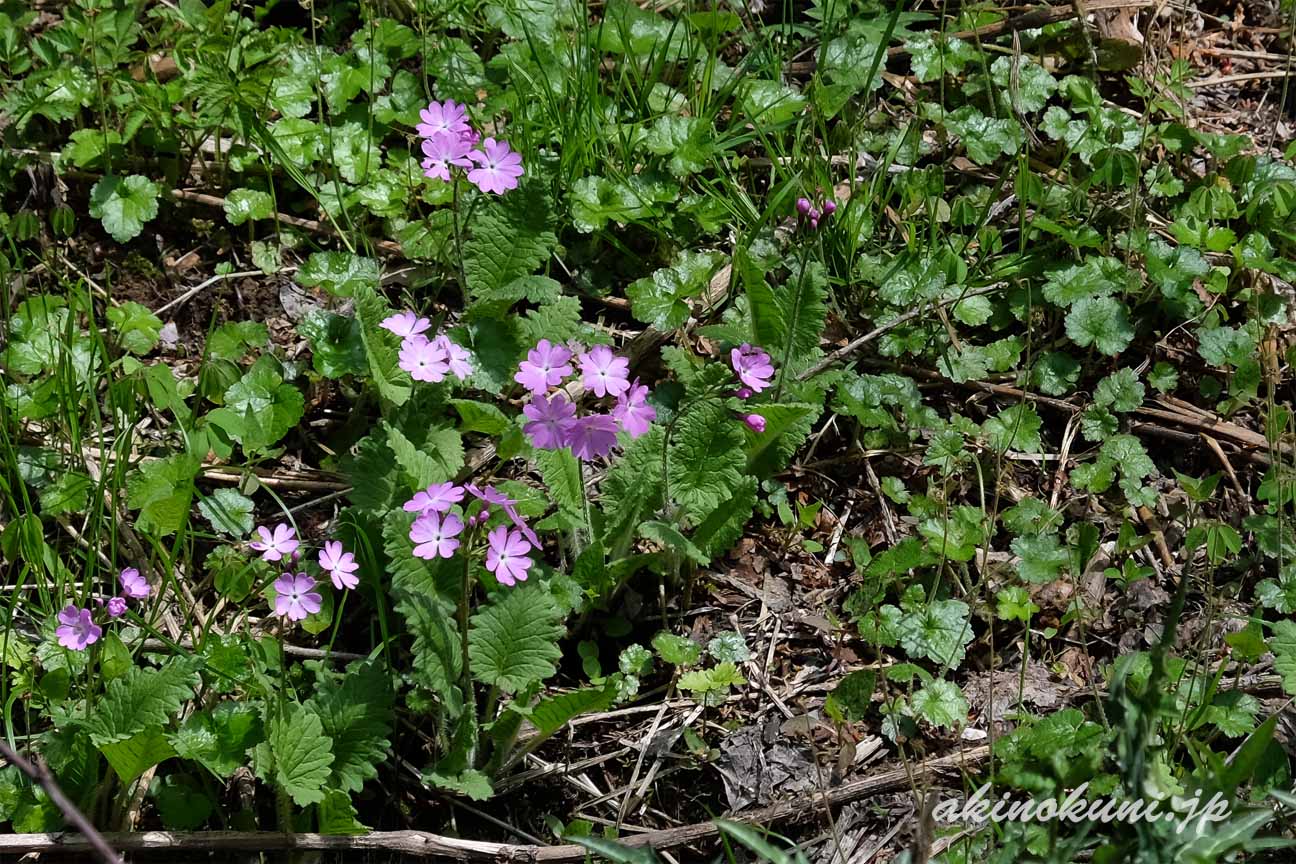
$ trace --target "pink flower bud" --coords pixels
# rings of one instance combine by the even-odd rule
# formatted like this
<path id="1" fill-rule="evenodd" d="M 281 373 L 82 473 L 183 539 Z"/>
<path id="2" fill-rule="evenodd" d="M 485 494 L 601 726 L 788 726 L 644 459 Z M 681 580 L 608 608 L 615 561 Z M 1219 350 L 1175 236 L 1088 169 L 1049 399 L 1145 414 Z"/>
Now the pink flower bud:
<path id="1" fill-rule="evenodd" d="M 127 601 L 121 597 L 116 596 L 111 598 L 107 601 L 107 610 L 110 617 L 115 618 L 119 617 L 125 613 L 127 606 Z"/>
<path id="2" fill-rule="evenodd" d="M 807 214 L 809 218 L 812 223 L 817 223 L 821 215 L 820 211 L 816 208 L 811 208 Z"/>
<path id="3" fill-rule="evenodd" d="M 811 201 L 803 197 L 796 200 L 796 211 L 802 215 L 807 214 L 812 208 Z"/>
<path id="4" fill-rule="evenodd" d="M 744 423 L 755 432 L 759 434 L 764 432 L 766 427 L 766 422 L 765 418 L 757 414 L 747 414 L 742 418 Z"/>
<path id="5" fill-rule="evenodd" d="M 817 229 L 819 226 L 819 220 L 817 217 L 813 217 L 808 221 L 812 229 Z"/>
<path id="6" fill-rule="evenodd" d="M 825 217 L 833 214 L 837 208 L 836 202 L 829 198 L 822 204 L 822 212 Z"/>
<path id="7" fill-rule="evenodd" d="M 751 388 L 744 386 L 733 392 L 735 396 L 741 399 L 746 399 L 753 395 L 753 392 Z"/>
<path id="8" fill-rule="evenodd" d="M 302 551 L 298 548 L 291 553 L 291 560 L 295 563 L 300 562 L 302 555 Z"/>

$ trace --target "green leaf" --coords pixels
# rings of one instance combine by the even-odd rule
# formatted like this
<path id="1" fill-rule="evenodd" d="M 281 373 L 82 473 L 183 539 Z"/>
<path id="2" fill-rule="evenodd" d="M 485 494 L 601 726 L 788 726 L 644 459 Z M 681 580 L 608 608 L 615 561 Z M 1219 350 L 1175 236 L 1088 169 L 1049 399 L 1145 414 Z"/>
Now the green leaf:
<path id="1" fill-rule="evenodd" d="M 370 174 L 380 167 L 382 158 L 378 145 L 364 124 L 357 122 L 346 122 L 333 128 L 331 157 L 338 171 L 348 183 L 359 184 L 366 182 Z M 361 82 L 366 85 L 369 79 L 366 73 Z"/>
<path id="2" fill-rule="evenodd" d="M 915 712 L 934 726 L 956 729 L 967 721 L 969 706 L 959 687 L 952 682 L 942 679 L 934 679 L 924 685 L 922 689 L 915 693 L 912 700 L 912 706 Z"/>
<path id="3" fill-rule="evenodd" d="M 691 518 L 699 519 L 708 514 L 728 498 L 741 482 L 745 459 L 742 449 L 743 437 L 736 421 L 731 418 L 724 402 L 712 399 L 694 403 L 677 422 L 674 439 L 670 444 L 667 474 L 671 494 Z"/>
<path id="4" fill-rule="evenodd" d="M 1031 369 L 1031 383 L 1047 395 L 1060 396 L 1070 392 L 1078 382 L 1082 368 L 1080 361 L 1066 352 L 1051 351 L 1045 353 Z"/>
<path id="5" fill-rule="evenodd" d="M 213 708 L 191 714 L 180 728 L 168 738 L 180 758 L 196 761 L 220 778 L 229 778 L 241 767 L 247 764 L 247 751 L 264 740 L 260 706 L 255 703 L 239 701 L 222 701 Z"/>
<path id="6" fill-rule="evenodd" d="M 656 120 L 643 141 L 645 147 L 651 154 L 671 156 L 668 167 L 673 174 L 682 177 L 698 172 L 705 168 L 714 150 L 714 131 L 709 120 L 702 117 L 687 117 L 671 115 L 663 115 Z"/>
<path id="7" fill-rule="evenodd" d="M 174 831 L 191 831 L 199 828 L 205 824 L 212 814 L 214 809 L 212 801 L 206 792 L 191 785 L 186 776 L 173 774 L 162 779 L 160 783 L 152 788 L 151 793 L 164 827 Z"/>
<path id="8" fill-rule="evenodd" d="M 233 361 L 239 361 L 250 349 L 264 347 L 269 341 L 268 327 L 263 323 L 252 321 L 241 322 L 227 322 L 216 329 L 208 340 L 207 349 L 211 358 Z"/>
<path id="9" fill-rule="evenodd" d="M 876 672 L 870 668 L 849 673 L 841 679 L 825 701 L 825 711 L 839 722 L 858 722 L 864 719 L 870 710 L 876 683 Z"/>
<path id="10" fill-rule="evenodd" d="M 198 509 L 216 531 L 240 539 L 250 534 L 254 526 L 253 513 L 255 505 L 252 500 L 246 497 L 233 488 L 220 488 L 199 502 Z"/>
<path id="11" fill-rule="evenodd" d="M 135 525 L 141 530 L 164 536 L 174 534 L 185 522 L 194 490 L 193 481 L 201 466 L 199 460 L 186 453 L 178 453 L 160 460 L 143 462 L 127 479 L 127 495 L 130 509 L 140 511 Z"/>
<path id="12" fill-rule="evenodd" d="M 295 804 L 302 807 L 321 801 L 324 796 L 324 785 L 330 774 L 330 767 L 333 761 L 332 742 L 323 732 L 322 723 L 318 715 L 304 706 L 288 705 L 285 715 L 276 716 L 269 725 L 268 744 L 274 759 L 274 778 L 278 786 L 290 795 Z"/>
<path id="13" fill-rule="evenodd" d="M 580 463 L 568 449 L 561 450 L 537 450 L 533 455 L 534 460 L 539 468 L 546 488 L 555 504 L 565 512 L 576 515 L 583 521 L 585 495 L 582 483 L 582 475 Z"/>
<path id="14" fill-rule="evenodd" d="M 490 603 L 472 616 L 469 634 L 469 654 L 473 678 L 508 693 L 518 692 L 553 675 L 556 671 L 555 662 L 562 656 L 556 642 L 563 634 L 560 611 L 549 592 L 539 585 L 499 590 Z"/>
<path id="15" fill-rule="evenodd" d="M 1134 410 L 1141 406 L 1144 399 L 1145 391 L 1144 385 L 1138 380 L 1138 373 L 1132 368 L 1123 368 L 1101 380 L 1095 391 L 1094 400 L 1097 405 L 1104 407 L 1110 407 L 1113 412 L 1126 413 Z"/>
<path id="16" fill-rule="evenodd" d="M 488 777 L 477 769 L 465 769 L 457 774 L 449 775 L 432 771 L 424 773 L 423 780 L 430 784 L 446 790 L 469 798 L 475 801 L 484 801 L 494 796 L 494 790 Z"/>
<path id="17" fill-rule="evenodd" d="M 983 429 L 992 447 L 1001 452 L 1010 450 L 1032 453 L 1038 452 L 1043 448 L 1039 432 L 1043 423 L 1034 408 L 1027 404 L 1022 403 L 1006 408 L 984 422 Z"/>
<path id="18" fill-rule="evenodd" d="M 361 323 L 361 335 L 369 362 L 370 374 L 382 397 L 394 405 L 403 405 L 411 396 L 412 386 L 406 373 L 398 368 L 398 352 L 394 346 L 394 336 L 379 326 L 391 311 L 373 286 L 356 281 L 350 284 L 354 292 L 356 319 Z"/>
<path id="19" fill-rule="evenodd" d="M 317 812 L 319 823 L 319 833 L 326 835 L 359 835 L 369 833 L 369 828 L 359 822 L 357 813 L 347 792 L 335 789 L 328 789 L 317 805 Z"/>
<path id="20" fill-rule="evenodd" d="M 413 595 L 403 598 L 395 608 L 405 619 L 407 628 L 414 637 L 412 648 L 412 678 L 415 683 L 436 693 L 444 702 L 454 703 L 462 700 L 457 688 L 461 675 L 461 646 L 458 628 L 448 603 L 438 601 L 434 596 Z"/>
<path id="21" fill-rule="evenodd" d="M 95 184 L 91 191 L 89 210 L 93 217 L 100 219 L 105 229 L 120 243 L 129 242 L 141 233 L 145 224 L 157 216 L 160 188 L 143 176 L 133 175 L 124 178 L 113 175 L 106 175 Z"/>
<path id="22" fill-rule="evenodd" d="M 712 275 L 725 258 L 717 252 L 699 252 L 685 251 L 673 265 L 657 270 L 652 276 L 636 280 L 626 290 L 635 318 L 661 331 L 671 330 L 685 324 L 692 312 L 688 300 L 701 294 L 707 287 Z"/>
<path id="23" fill-rule="evenodd" d="M 1281 677 L 1283 690 L 1290 695 L 1296 695 L 1296 622 L 1288 621 L 1273 622 L 1270 647 L 1275 657 L 1275 669 Z"/>
<path id="24" fill-rule="evenodd" d="M 242 445 L 245 451 L 267 450 L 294 428 L 304 415 L 305 401 L 300 389 L 284 381 L 282 377 L 265 357 L 250 368 L 242 377 L 224 392 L 224 407 L 213 410 L 208 415 L 209 420 L 219 426 Z"/>
<path id="25" fill-rule="evenodd" d="M 738 663 L 745 662 L 751 659 L 751 652 L 741 634 L 735 631 L 722 631 L 708 642 L 707 651 L 716 661 Z"/>
<path id="26" fill-rule="evenodd" d="M 1079 347 L 1093 346 L 1100 352 L 1108 356 L 1114 356 L 1127 348 L 1135 335 L 1126 308 L 1121 302 L 1109 297 L 1090 297 L 1077 301 L 1066 316 L 1066 334 Z"/>
<path id="27" fill-rule="evenodd" d="M 895 626 L 896 634 L 901 645 L 910 657 L 926 659 L 955 668 L 960 664 L 973 637 L 968 605 L 959 600 L 938 600 L 930 603 L 902 604 L 906 607 Z"/>
<path id="28" fill-rule="evenodd" d="M 517 279 L 531 274 L 545 262 L 558 240 L 552 230 L 551 203 L 541 183 L 524 183 L 520 188 L 480 208 L 470 227 L 470 236 L 463 246 L 463 267 L 470 293 L 479 297 L 495 292 Z"/>
<path id="29" fill-rule="evenodd" d="M 489 403 L 465 399 L 453 399 L 449 402 L 461 417 L 461 431 L 481 433 L 492 436 L 500 436 L 513 424 L 510 418 L 494 405 Z"/>
<path id="30" fill-rule="evenodd" d="M 785 351 L 790 362 L 817 354 L 826 319 L 827 272 L 819 261 L 806 265 L 803 275 L 799 267 L 789 283 L 780 289 L 772 289 L 761 274 L 744 270 L 743 279 L 752 319 L 754 340 L 770 352 L 776 365 L 782 364 Z"/>
<path id="31" fill-rule="evenodd" d="M 1198 330 L 1199 345 L 1198 350 L 1203 359 L 1214 366 L 1225 367 L 1229 366 L 1238 367 L 1255 357 L 1257 348 L 1254 340 L 1246 330 L 1223 326 Z"/>
<path id="32" fill-rule="evenodd" d="M 806 99 L 791 87 L 771 80 L 750 79 L 742 89 L 739 99 L 740 108 L 747 115 L 748 119 L 760 128 L 765 129 L 789 121 L 797 115 L 806 104 Z"/>
<path id="33" fill-rule="evenodd" d="M 1010 94 L 1015 108 L 1019 113 L 1030 114 L 1040 110 L 1057 89 L 1057 81 L 1042 67 L 1024 55 L 1014 55 L 1013 57 L 1001 56 L 990 66 L 991 77 L 1003 93 Z"/>
<path id="34" fill-rule="evenodd" d="M 103 744 L 99 748 L 123 784 L 130 784 L 147 770 L 176 754 L 160 728 L 151 728 L 123 741 Z"/>
<path id="35" fill-rule="evenodd" d="M 239 188 L 231 191 L 224 200 L 223 208 L 230 225 L 240 225 L 249 220 L 257 220 L 269 218 L 273 214 L 274 202 L 272 197 L 268 192 L 246 188 Z"/>
<path id="36" fill-rule="evenodd" d="M 313 252 L 296 273 L 297 283 L 305 287 L 320 287 L 334 296 L 343 297 L 353 296 L 362 288 L 375 289 L 379 283 L 380 275 L 379 263 L 374 259 L 343 251 Z"/>
<path id="37" fill-rule="evenodd" d="M 127 301 L 119 305 L 109 306 L 107 316 L 115 337 L 124 350 L 137 355 L 147 354 L 157 345 L 163 324 L 148 308 L 134 301 Z"/>
<path id="38" fill-rule="evenodd" d="M 327 378 L 337 379 L 347 375 L 360 375 L 369 371 L 361 324 L 357 319 L 342 316 L 317 308 L 310 311 L 297 325 L 297 330 L 310 342 L 314 370 Z"/>
<path id="39" fill-rule="evenodd" d="M 559 731 L 574 718 L 583 714 L 604 711 L 611 705 L 617 694 L 616 682 L 609 678 L 601 687 L 588 687 L 565 693 L 546 696 L 529 709 L 522 710 L 513 703 L 510 707 L 525 714 L 535 727 L 540 738 L 545 740 Z"/>
<path id="40" fill-rule="evenodd" d="M 743 535 L 744 527 L 753 514 L 757 501 L 758 480 L 746 475 L 732 492 L 732 497 L 719 505 L 695 527 L 690 540 L 709 560 L 724 555 Z"/>
<path id="41" fill-rule="evenodd" d="M 967 105 L 945 115 L 943 123 L 949 131 L 960 138 L 971 160 L 980 165 L 989 165 L 1001 155 L 1014 156 L 1025 141 L 1021 126 L 1016 120 L 992 118 L 986 116 L 973 106 Z"/>
<path id="42" fill-rule="evenodd" d="M 371 662 L 352 664 L 339 680 L 334 675 L 321 676 L 315 696 L 305 704 L 320 718 L 324 735 L 332 742 L 333 759 L 328 784 L 344 790 L 359 792 L 366 781 L 377 776 L 377 766 L 385 760 L 393 721 L 393 695 L 387 671 Z"/>
<path id="43" fill-rule="evenodd" d="M 409 478 L 411 491 L 421 489 L 433 483 L 444 482 L 453 479 L 464 463 L 464 450 L 460 433 L 451 427 L 435 427 L 428 429 L 422 444 L 416 444 L 394 426 L 384 423 L 388 443 L 398 463 Z"/>
<path id="44" fill-rule="evenodd" d="M 569 204 L 574 227 L 582 234 L 604 229 L 610 221 L 626 223 L 652 215 L 654 211 L 652 196 L 646 195 L 640 186 L 624 182 L 614 182 L 600 176 L 578 178 L 569 191 Z"/>
<path id="45" fill-rule="evenodd" d="M 54 483 L 41 490 L 39 498 L 42 515 L 50 517 L 68 513 L 76 513 L 84 511 L 88 502 L 91 481 L 87 475 L 75 472 L 65 472 L 60 474 Z"/>
<path id="46" fill-rule="evenodd" d="M 701 658 L 702 647 L 687 637 L 675 635 L 665 631 L 661 631 L 654 636 L 652 643 L 653 647 L 665 662 L 680 667 L 693 665 Z"/>
<path id="47" fill-rule="evenodd" d="M 1149 373 L 1148 382 L 1160 393 L 1164 394 L 1173 392 L 1178 387 L 1179 375 L 1177 369 L 1169 363 L 1164 361 L 1158 361 Z"/>
<path id="48" fill-rule="evenodd" d="M 1044 534 L 1033 537 L 1019 537 L 1012 540 L 1011 548 L 1014 554 L 1020 557 L 1018 572 L 1022 579 L 1031 583 L 1046 583 L 1057 579 L 1060 570 L 1070 562 L 1070 551 L 1060 545 L 1057 534 Z"/>
<path id="49" fill-rule="evenodd" d="M 747 680 L 738 672 L 734 663 L 724 662 L 710 669 L 690 671 L 680 676 L 677 685 L 680 689 L 690 693 L 704 705 L 713 706 L 722 704 L 727 697 L 730 686 L 744 686 Z"/>
<path id="50" fill-rule="evenodd" d="M 167 725 L 185 702 L 191 698 L 199 679 L 189 660 L 173 659 L 158 669 L 134 667 L 124 677 L 110 681 L 84 724 L 92 742 L 97 747 L 126 740 L 148 729 Z"/>
<path id="51" fill-rule="evenodd" d="M 1018 620 L 1028 624 L 1032 615 L 1041 609 L 1031 602 L 1029 591 L 1021 586 L 1007 586 L 996 593 L 996 605 L 997 615 L 1002 621 Z"/>
<path id="52" fill-rule="evenodd" d="M 639 534 L 644 538 L 655 542 L 677 555 L 691 560 L 703 566 L 709 563 L 709 558 L 703 553 L 674 526 L 658 520 L 650 520 L 639 524 Z"/>

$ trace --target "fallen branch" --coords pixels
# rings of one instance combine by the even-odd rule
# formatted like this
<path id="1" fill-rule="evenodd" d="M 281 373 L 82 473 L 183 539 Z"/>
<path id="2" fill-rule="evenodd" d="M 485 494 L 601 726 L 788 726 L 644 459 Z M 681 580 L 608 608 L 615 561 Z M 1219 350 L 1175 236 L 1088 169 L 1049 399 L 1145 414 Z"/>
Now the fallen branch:
<path id="1" fill-rule="evenodd" d="M 589 851 L 578 845 L 545 846 L 502 844 L 453 838 L 420 831 L 375 832 L 354 836 L 267 832 L 216 832 L 149 832 L 103 835 L 103 839 L 124 851 L 183 851 L 260 852 L 290 850 L 307 851 L 380 851 L 429 860 L 511 862 L 584 862 Z M 939 775 L 975 769 L 990 756 L 988 745 L 915 764 L 911 769 L 899 768 L 838 786 L 822 796 L 832 807 L 875 795 L 901 792 L 918 783 L 937 779 Z M 0 855 L 86 851 L 93 848 L 85 836 L 70 833 L 0 835 Z M 633 835 L 621 840 L 626 846 L 665 849 L 689 845 L 715 837 L 719 831 L 713 821 Z M 729 817 L 733 820 L 763 826 L 779 822 L 810 819 L 821 813 L 821 800 L 802 797 Z"/>

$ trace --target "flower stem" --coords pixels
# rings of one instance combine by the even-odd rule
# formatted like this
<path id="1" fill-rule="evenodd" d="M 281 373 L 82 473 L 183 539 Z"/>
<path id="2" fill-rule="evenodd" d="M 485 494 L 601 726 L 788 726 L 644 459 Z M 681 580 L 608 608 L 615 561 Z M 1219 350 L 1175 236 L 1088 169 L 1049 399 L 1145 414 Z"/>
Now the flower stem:
<path id="1" fill-rule="evenodd" d="M 471 556 L 469 552 L 471 541 L 463 549 L 464 566 L 457 612 L 457 619 L 461 640 L 461 676 L 460 685 L 465 710 L 470 712 L 470 719 L 474 729 L 477 724 L 476 712 L 477 708 L 469 662 L 469 623 L 470 597 L 472 588 L 471 573 Z M 475 736 L 467 757 L 469 766 L 475 765 L 477 745 Z"/>

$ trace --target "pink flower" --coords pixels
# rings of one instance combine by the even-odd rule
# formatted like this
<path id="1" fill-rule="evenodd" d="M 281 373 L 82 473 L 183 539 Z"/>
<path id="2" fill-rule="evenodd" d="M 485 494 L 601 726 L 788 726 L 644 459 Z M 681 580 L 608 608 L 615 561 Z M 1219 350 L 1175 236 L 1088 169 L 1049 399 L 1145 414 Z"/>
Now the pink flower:
<path id="1" fill-rule="evenodd" d="M 465 491 L 463 487 L 457 486 L 450 482 L 431 484 L 424 490 L 417 493 L 402 506 L 406 512 L 414 512 L 425 514 L 429 512 L 448 513 L 454 505 L 463 500 Z"/>
<path id="2" fill-rule="evenodd" d="M 491 486 L 487 486 L 483 489 L 473 484 L 467 484 L 465 488 L 473 495 L 488 504 L 494 504 L 501 507 L 515 526 L 535 548 L 539 549 L 542 545 L 538 537 L 522 518 L 515 508 L 517 502 Z"/>
<path id="3" fill-rule="evenodd" d="M 753 431 L 759 434 L 764 432 L 766 427 L 766 421 L 764 417 L 758 414 L 753 413 L 742 416 L 743 422 Z"/>
<path id="4" fill-rule="evenodd" d="M 106 605 L 108 614 L 112 618 L 117 618 L 124 614 L 127 608 L 127 601 L 124 597 L 114 596 L 107 601 Z"/>
<path id="5" fill-rule="evenodd" d="M 150 594 L 150 587 L 147 581 L 136 568 L 124 568 L 119 575 L 119 581 L 126 597 L 133 599 L 146 599 Z"/>
<path id="6" fill-rule="evenodd" d="M 395 334 L 403 339 L 419 335 L 430 328 L 431 324 L 429 319 L 420 317 L 412 311 L 403 311 L 388 317 L 381 322 L 379 326 Z"/>
<path id="7" fill-rule="evenodd" d="M 450 513 L 443 518 L 437 512 L 428 512 L 416 519 L 411 526 L 409 533 L 410 540 L 416 543 L 413 552 L 414 556 L 430 560 L 437 557 L 451 558 L 461 543 L 457 538 L 464 526 L 460 518 Z"/>
<path id="8" fill-rule="evenodd" d="M 631 438 L 636 438 L 646 433 L 656 416 L 655 409 L 647 403 L 648 388 L 636 379 L 627 392 L 619 396 L 611 414 L 623 430 L 629 434 Z"/>
<path id="9" fill-rule="evenodd" d="M 281 617 L 285 616 L 294 621 L 300 621 L 320 611 L 322 607 L 322 595 L 312 590 L 316 587 L 316 582 L 306 573 L 289 574 L 285 573 L 272 584 L 275 592 L 274 608 L 275 614 Z"/>
<path id="10" fill-rule="evenodd" d="M 250 541 L 249 546 L 253 549 L 262 553 L 260 557 L 267 561 L 278 561 L 292 554 L 297 548 L 299 543 L 295 536 L 295 531 L 289 524 L 281 523 L 274 528 L 273 535 L 265 526 L 257 526 L 256 531 L 261 541 Z"/>
<path id="11" fill-rule="evenodd" d="M 802 215 L 806 215 L 812 208 L 811 202 L 805 196 L 797 199 L 795 204 L 797 212 Z"/>
<path id="12" fill-rule="evenodd" d="M 568 435 L 568 444 L 574 454 L 580 459 L 587 460 L 608 455 L 616 444 L 617 423 L 613 416 L 604 414 L 592 414 L 577 419 Z"/>
<path id="13" fill-rule="evenodd" d="M 753 395 L 752 389 L 744 386 L 734 391 L 733 395 L 741 399 L 747 399 Z"/>
<path id="14" fill-rule="evenodd" d="M 64 648 L 80 651 L 97 641 L 102 636 L 102 628 L 94 623 L 89 608 L 78 608 L 69 604 L 58 614 L 57 619 L 60 623 L 55 631 L 59 644 Z"/>
<path id="15" fill-rule="evenodd" d="M 552 344 L 548 339 L 541 339 L 533 350 L 528 351 L 527 359 L 520 363 L 519 370 L 514 376 L 514 380 L 533 393 L 543 393 L 551 386 L 558 384 L 573 371 L 570 365 L 571 353 L 566 347 Z"/>
<path id="16" fill-rule="evenodd" d="M 481 143 L 481 149 L 471 151 L 468 155 L 478 167 L 469 170 L 467 176 L 469 181 L 474 183 L 482 192 L 500 194 L 518 187 L 518 179 L 523 173 L 520 156 L 511 150 L 507 142 L 501 142 L 488 136 Z"/>
<path id="17" fill-rule="evenodd" d="M 575 420 L 575 408 L 562 393 L 558 393 L 551 400 L 542 395 L 533 396 L 531 400 L 522 410 L 529 422 L 524 425 L 523 430 L 530 438 L 532 445 L 540 449 L 555 450 L 565 447 L 567 436 Z"/>
<path id="18" fill-rule="evenodd" d="M 610 394 L 617 396 L 629 390 L 628 375 L 628 359 L 616 356 L 608 346 L 598 345 L 579 357 L 582 374 L 582 382 L 585 388 L 591 390 L 600 397 Z"/>
<path id="19" fill-rule="evenodd" d="M 434 341 L 445 352 L 447 359 L 448 371 L 461 381 L 465 380 L 472 372 L 471 354 L 466 350 L 451 340 L 444 334 L 439 334 Z"/>
<path id="20" fill-rule="evenodd" d="M 457 137 L 472 131 L 467 121 L 465 107 L 451 100 L 447 100 L 443 103 L 432 102 L 420 112 L 421 123 L 417 124 L 416 131 L 420 136 L 431 138 L 439 134 L 448 133 Z"/>
<path id="21" fill-rule="evenodd" d="M 445 350 L 435 341 L 431 341 L 422 336 L 413 336 L 405 339 L 402 343 L 398 365 L 409 374 L 414 380 L 434 383 L 443 381 L 450 368 L 449 358 Z"/>
<path id="22" fill-rule="evenodd" d="M 488 570 L 493 573 L 499 582 L 507 586 L 513 586 L 519 581 L 527 581 L 527 572 L 534 562 L 526 555 L 531 550 L 531 546 L 519 531 L 510 531 L 505 525 L 499 525 L 488 533 L 488 548 L 485 563 Z"/>
<path id="23" fill-rule="evenodd" d="M 768 387 L 774 372 L 769 355 L 762 350 L 746 343 L 731 350 L 731 365 L 742 383 L 756 393 L 761 392 Z"/>
<path id="24" fill-rule="evenodd" d="M 467 157 L 472 145 L 461 136 L 446 132 L 438 132 L 422 142 L 422 150 L 425 156 L 422 162 L 425 176 L 449 182 L 451 178 L 450 171 L 451 166 L 467 169 L 474 163 Z"/>
<path id="25" fill-rule="evenodd" d="M 335 588 L 342 589 L 355 589 L 359 583 L 359 577 L 355 574 L 359 566 L 351 552 L 344 551 L 342 543 L 338 541 L 327 541 L 319 555 L 319 563 L 321 568 L 330 574 L 330 578 Z"/>

